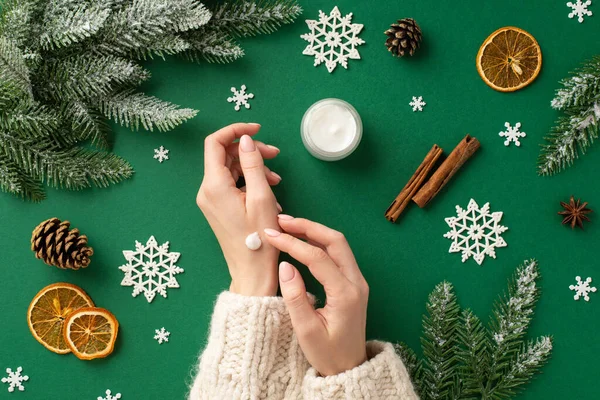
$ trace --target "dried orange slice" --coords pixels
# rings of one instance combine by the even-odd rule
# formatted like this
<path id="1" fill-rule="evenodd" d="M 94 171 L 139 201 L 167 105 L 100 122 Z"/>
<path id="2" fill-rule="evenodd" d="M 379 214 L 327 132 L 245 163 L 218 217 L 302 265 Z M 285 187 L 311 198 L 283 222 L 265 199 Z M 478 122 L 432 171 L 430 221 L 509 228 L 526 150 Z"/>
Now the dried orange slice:
<path id="1" fill-rule="evenodd" d="M 89 360 L 97 358 L 103 358 L 112 353 L 117 336 L 118 328 L 119 324 L 114 315 L 104 308 L 88 307 L 82 308 L 70 314 L 65 323 L 64 334 L 65 341 L 75 355 L 82 360 Z"/>
<path id="2" fill-rule="evenodd" d="M 487 85 L 498 91 L 509 92 L 518 90 L 528 85 L 535 80 L 540 71 L 542 63 L 542 55 L 540 47 L 533 36 L 520 28 L 512 27 L 503 27 L 492 33 L 484 42 L 478 52 L 476 61 L 478 72 Z"/>
<path id="3" fill-rule="evenodd" d="M 90 297 L 80 288 L 74 285 L 67 283 L 56 283 L 45 287 L 34 297 L 29 306 L 27 315 L 28 325 L 35 339 L 52 352 L 60 354 L 65 354 L 71 352 L 63 337 L 63 328 L 66 318 L 74 311 L 83 307 L 93 307 L 93 303 Z"/>

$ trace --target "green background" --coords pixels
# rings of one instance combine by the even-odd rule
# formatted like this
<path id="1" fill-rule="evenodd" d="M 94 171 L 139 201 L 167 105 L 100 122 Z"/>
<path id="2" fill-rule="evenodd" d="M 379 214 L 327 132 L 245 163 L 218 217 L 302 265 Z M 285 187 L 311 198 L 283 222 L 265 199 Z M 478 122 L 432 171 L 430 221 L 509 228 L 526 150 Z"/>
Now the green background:
<path id="1" fill-rule="evenodd" d="M 280 156 L 268 165 L 284 177 L 275 193 L 287 213 L 316 220 L 346 233 L 371 289 L 367 336 L 392 341 L 402 340 L 417 350 L 427 294 L 444 279 L 454 283 L 460 304 L 487 320 L 496 297 L 506 289 L 506 281 L 523 259 L 535 257 L 541 264 L 543 290 L 530 335 L 552 334 L 556 340 L 552 361 L 519 398 L 591 398 L 598 390 L 600 345 L 596 333 L 600 323 L 600 296 L 592 293 L 590 302 L 575 301 L 569 287 L 578 275 L 600 279 L 597 251 L 600 229 L 596 214 L 583 232 L 560 225 L 559 202 L 573 194 L 589 202 L 592 208 L 600 206 L 597 168 L 600 163 L 600 150 L 597 145 L 573 167 L 550 179 L 537 176 L 535 166 L 540 142 L 558 115 L 549 105 L 559 79 L 599 51 L 600 4 L 589 7 L 597 15 L 580 24 L 569 17 L 565 1 L 530 0 L 464 1 L 421 0 L 408 2 L 340 0 L 335 4 L 324 1 L 303 1 L 304 13 L 298 22 L 274 34 L 242 40 L 247 56 L 231 65 L 192 64 L 177 60 L 149 62 L 153 77 L 144 90 L 154 95 L 201 111 L 195 119 L 170 133 L 133 132 L 115 127 L 115 152 L 131 161 L 137 172 L 132 180 L 110 188 L 73 192 L 49 190 L 49 199 L 40 204 L 29 204 L 5 194 L 0 197 L 0 234 L 2 249 L 0 368 L 22 366 L 30 378 L 23 393 L 10 394 L 0 385 L 0 398 L 60 399 L 94 399 L 108 388 L 128 399 L 183 399 L 198 353 L 204 345 L 215 296 L 228 286 L 229 276 L 218 245 L 194 201 L 203 173 L 203 138 L 214 130 L 236 121 L 261 122 L 260 139 L 282 148 Z M 44 286 L 61 280 L 84 287 L 97 305 L 111 310 L 122 324 L 115 352 L 107 359 L 88 362 L 48 352 L 32 338 L 26 323 L 26 311 L 31 298 Z M 493 30 L 506 25 L 518 26 L 536 36 L 544 54 L 541 74 L 530 87 L 512 94 L 499 93 L 486 86 L 477 74 L 474 58 L 481 43 Z M 335 96 L 354 104 L 364 123 L 364 139 L 355 154 L 341 162 L 325 163 L 310 156 L 301 143 L 299 127 L 303 113 L 314 101 Z M 426 210 L 411 205 L 396 226 L 386 221 L 382 214 L 435 142 L 449 152 L 468 132 L 480 140 L 482 147 Z M 186 272 L 178 276 L 181 289 L 169 289 L 167 300 L 159 296 L 149 305 L 143 297 L 131 298 L 132 288 L 119 286 L 123 273 L 117 267 L 125 263 L 121 250 L 134 249 L 135 239 L 144 242 L 152 235 L 182 254 L 179 264 Z M 498 249 L 496 257 L 479 266 L 471 259 L 462 264 L 460 254 L 447 254 L 451 242 L 442 236 L 448 229 L 443 217 L 454 216 L 456 204 L 466 207 L 470 198 L 504 213 L 506 248 Z M 361 60 L 350 60 L 348 71 L 339 67 L 330 75 L 324 65 L 314 68 L 312 58 L 301 54 L 306 44 L 299 36 L 308 31 L 303 19 L 317 19 L 319 8 L 328 13 L 337 4 L 343 14 L 354 13 L 353 22 L 364 24 Z M 74 272 L 46 266 L 29 251 L 30 232 L 40 221 L 53 216 L 68 220 L 88 236 L 95 251 L 90 268 Z M 387 53 L 382 32 L 397 18 L 415 17 L 424 32 L 423 47 L 413 59 L 395 59 Z M 255 94 L 251 110 L 234 111 L 227 99 L 230 87 L 244 84 Z M 507 122 L 521 122 L 526 135 L 520 148 L 504 146 L 498 134 Z M 171 332 L 170 342 L 159 346 L 153 339 L 154 329 L 164 327 Z M 162 164 L 153 159 L 153 149 L 162 145 L 170 150 L 170 159 Z M 413 113 L 408 103 L 419 94 L 428 103 L 423 112 Z"/>

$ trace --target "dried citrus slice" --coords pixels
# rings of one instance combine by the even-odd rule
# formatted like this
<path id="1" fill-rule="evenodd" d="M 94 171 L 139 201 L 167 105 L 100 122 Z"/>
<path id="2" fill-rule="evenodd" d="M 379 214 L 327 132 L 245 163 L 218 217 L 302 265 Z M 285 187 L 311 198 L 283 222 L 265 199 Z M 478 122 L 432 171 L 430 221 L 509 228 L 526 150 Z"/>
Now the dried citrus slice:
<path id="1" fill-rule="evenodd" d="M 119 324 L 114 315 L 104 308 L 88 307 L 77 310 L 69 315 L 65 323 L 64 334 L 65 341 L 75 355 L 79 358 L 85 360 L 89 360 L 97 358 L 103 358 L 112 353 L 117 336 L 118 328 Z"/>
<path id="2" fill-rule="evenodd" d="M 540 71 L 542 63 L 542 55 L 540 47 L 533 36 L 520 28 L 512 27 L 503 27 L 492 33 L 484 42 L 478 52 L 476 61 L 478 72 L 487 85 L 498 91 L 509 92 L 518 90 L 528 85 L 535 80 Z"/>
<path id="3" fill-rule="evenodd" d="M 67 316 L 75 310 L 85 307 L 90 307 L 94 305 L 90 297 L 80 288 L 74 285 L 67 283 L 57 283 L 47 286 L 37 293 L 29 306 L 27 315 L 28 325 L 35 339 L 51 351 L 60 354 L 65 354 L 71 351 L 65 342 L 63 336 L 63 326 Z"/>

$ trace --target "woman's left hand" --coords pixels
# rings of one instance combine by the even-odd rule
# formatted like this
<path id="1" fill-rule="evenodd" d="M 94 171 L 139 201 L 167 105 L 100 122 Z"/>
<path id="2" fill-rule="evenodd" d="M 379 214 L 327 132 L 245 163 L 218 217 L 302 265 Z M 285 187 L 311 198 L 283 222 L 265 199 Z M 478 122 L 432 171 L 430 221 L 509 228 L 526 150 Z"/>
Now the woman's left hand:
<path id="1" fill-rule="evenodd" d="M 277 270 L 278 250 L 264 241 L 262 247 L 256 251 L 249 250 L 245 243 L 246 236 L 257 231 L 261 236 L 264 228 L 278 228 L 277 217 L 280 208 L 270 186 L 279 183 L 281 178 L 264 165 L 263 158 L 274 158 L 279 152 L 278 148 L 255 141 L 250 137 L 259 132 L 260 125 L 239 123 L 228 126 L 208 136 L 205 141 L 205 162 L 204 177 L 197 196 L 197 204 L 204 214 L 217 238 L 228 266 L 232 281 L 230 287 L 231 292 L 248 296 L 276 296 L 278 284 Z M 247 185 L 242 191 L 236 187 L 236 181 L 243 174 Z"/>

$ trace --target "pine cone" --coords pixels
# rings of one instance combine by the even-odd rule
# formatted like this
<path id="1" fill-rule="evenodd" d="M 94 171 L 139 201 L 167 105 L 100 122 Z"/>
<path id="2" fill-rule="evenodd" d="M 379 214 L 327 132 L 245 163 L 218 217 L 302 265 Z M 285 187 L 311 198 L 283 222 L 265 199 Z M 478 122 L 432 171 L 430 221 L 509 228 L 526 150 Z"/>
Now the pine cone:
<path id="1" fill-rule="evenodd" d="M 420 28 L 414 19 L 410 18 L 406 18 L 404 19 L 400 19 L 396 24 L 392 24 L 390 28 L 384 32 L 388 37 L 386 41 L 386 45 L 389 51 L 394 55 L 400 57 L 404 56 L 407 53 L 412 56 L 419 47 L 422 40 L 422 33 Z"/>
<path id="2" fill-rule="evenodd" d="M 76 270 L 87 267 L 90 262 L 90 258 L 93 254 L 93 249 L 87 245 L 87 236 L 80 234 L 78 229 L 73 229 L 69 231 L 70 223 L 67 221 L 62 222 L 56 218 L 51 218 L 41 223 L 34 229 L 31 240 L 31 248 L 35 253 L 36 258 L 41 259 L 47 264 L 63 269 L 72 269 Z"/>

